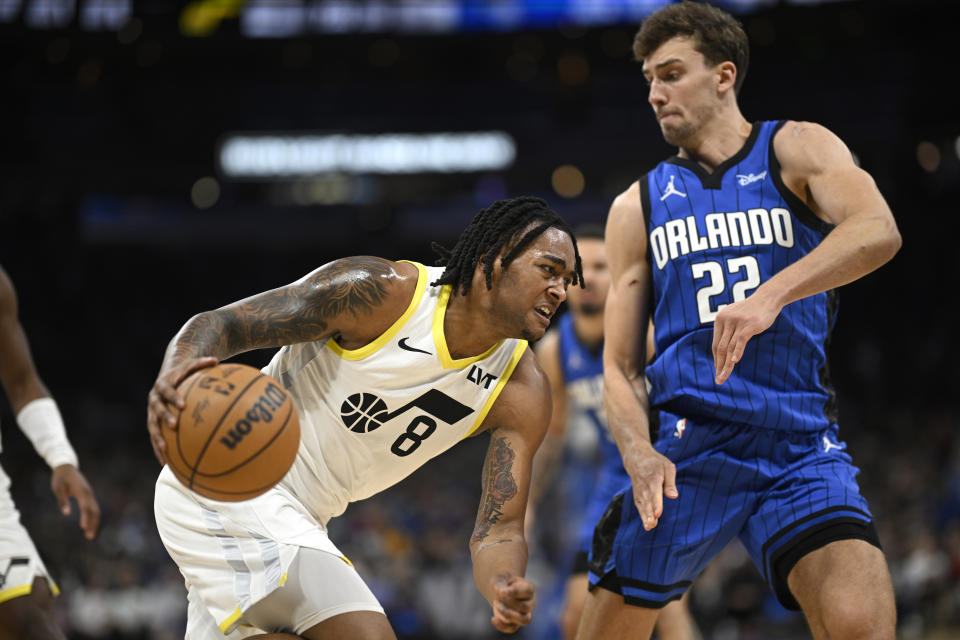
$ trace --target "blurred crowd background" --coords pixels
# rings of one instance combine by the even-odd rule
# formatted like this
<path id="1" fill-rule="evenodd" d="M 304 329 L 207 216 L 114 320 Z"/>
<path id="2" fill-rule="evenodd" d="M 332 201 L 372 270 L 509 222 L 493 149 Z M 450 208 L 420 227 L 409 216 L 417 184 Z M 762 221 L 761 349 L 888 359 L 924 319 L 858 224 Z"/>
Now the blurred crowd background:
<path id="1" fill-rule="evenodd" d="M 49 472 L 17 429 L 6 400 L 0 401 L 4 467 L 25 524 L 65 594 L 57 602 L 57 617 L 71 639 L 182 638 L 186 603 L 182 580 L 155 533 L 152 506 L 156 465 L 145 433 L 145 400 L 168 340 L 192 314 L 296 279 L 330 259 L 354 253 L 432 261 L 431 240 L 450 245 L 475 212 L 501 196 L 541 195 L 572 223 L 603 222 L 613 197 L 672 150 L 661 140 L 630 45 L 640 19 L 661 3 L 649 0 L 323 1 L 0 0 L 0 261 L 18 286 L 21 313 L 39 370 L 61 406 L 75 447 L 105 513 L 96 541 L 84 542 L 74 518 L 62 519 L 49 488 Z M 841 312 L 830 353 L 841 413 L 841 433 L 859 466 L 893 575 L 903 639 L 960 638 L 960 451 L 956 320 L 960 123 L 948 2 L 736 1 L 718 3 L 740 16 L 752 41 L 752 60 L 739 102 L 748 120 L 787 118 L 820 121 L 842 137 L 892 205 L 905 245 L 890 265 L 841 291 Z M 467 544 L 474 521 L 485 436 L 466 441 L 387 493 L 355 505 L 331 524 L 331 535 L 380 598 L 398 634 L 407 639 L 495 637 L 487 606 L 473 585 Z M 777 606 L 741 547 L 732 544 L 694 585 L 690 605 L 707 639 L 809 638 L 801 619 Z M 536 621 L 520 638 L 555 638 L 560 583 L 569 564 L 578 480 L 591 472 L 590 448 L 577 439 L 567 453 L 572 472 L 562 475 L 539 510 L 529 570 L 541 591 Z M 262 366 L 271 353 L 251 353 L 237 359 Z"/>

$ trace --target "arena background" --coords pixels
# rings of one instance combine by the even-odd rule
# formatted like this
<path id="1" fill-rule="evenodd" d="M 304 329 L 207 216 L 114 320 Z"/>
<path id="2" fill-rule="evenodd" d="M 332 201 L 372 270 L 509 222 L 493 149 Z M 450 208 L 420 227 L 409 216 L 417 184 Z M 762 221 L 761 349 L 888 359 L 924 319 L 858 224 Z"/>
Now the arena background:
<path id="1" fill-rule="evenodd" d="M 74 518 L 64 523 L 48 489 L 49 473 L 17 428 L 3 399 L 3 463 L 25 523 L 65 594 L 57 602 L 57 617 L 70 638 L 182 638 L 185 601 L 182 581 L 156 536 L 151 509 L 157 466 L 145 435 L 145 399 L 169 338 L 190 315 L 296 279 L 326 261 L 350 253 L 431 261 L 430 240 L 450 244 L 475 211 L 504 195 L 539 194 L 572 222 L 603 221 L 612 197 L 669 153 L 645 101 L 645 85 L 629 48 L 637 23 L 657 2 L 401 2 L 395 1 L 134 3 L 122 0 L 2 0 L 0 9 L 0 261 L 18 286 L 22 316 L 40 373 L 60 403 L 70 435 L 105 512 L 98 540 L 84 542 Z M 840 319 L 830 353 L 841 404 L 841 432 L 857 461 L 894 576 L 902 638 L 960 638 L 960 439 L 958 435 L 956 301 L 960 132 L 953 27 L 944 2 L 740 2 L 723 4 L 740 15 L 752 40 L 752 60 L 740 103 L 747 119 L 793 118 L 821 122 L 843 137 L 892 205 L 905 242 L 898 256 L 878 272 L 842 289 Z M 382 600 L 400 638 L 494 638 L 487 607 L 473 586 L 467 547 L 478 494 L 484 437 L 462 444 L 383 496 L 355 505 L 331 525 L 332 535 Z M 692 607 L 707 639 L 808 637 L 801 620 L 775 605 L 743 552 L 734 545 L 717 560 L 693 588 Z M 556 588 L 567 560 L 561 485 L 543 512 L 531 560 L 530 573 L 541 587 L 536 621 L 520 638 L 555 638 Z M 237 135 L 287 137 L 261 150 L 219 157 Z M 415 137 L 385 140 L 400 147 L 375 147 L 379 134 L 452 134 L 432 146 Z M 237 359 L 260 366 L 270 358 L 264 351 Z M 356 165 L 372 147 L 379 165 Z M 456 166 L 484 154 L 489 165 Z M 331 143 L 355 147 L 327 157 Z"/>

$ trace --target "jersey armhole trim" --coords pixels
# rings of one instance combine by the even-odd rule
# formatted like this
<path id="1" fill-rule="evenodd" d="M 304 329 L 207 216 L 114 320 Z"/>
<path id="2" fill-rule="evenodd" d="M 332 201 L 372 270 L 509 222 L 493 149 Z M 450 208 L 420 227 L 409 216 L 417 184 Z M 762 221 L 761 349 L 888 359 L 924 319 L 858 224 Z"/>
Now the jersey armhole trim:
<path id="1" fill-rule="evenodd" d="M 19 597 L 30 594 L 32 591 L 32 579 L 29 583 L 10 588 L 0 592 L 0 603 Z"/>
<path id="2" fill-rule="evenodd" d="M 652 230 L 650 222 L 651 218 L 651 211 L 649 187 L 650 174 L 648 172 L 641 177 L 638 182 L 640 190 L 640 200 L 643 223 L 646 230 L 646 239 L 647 245 L 646 256 L 648 263 L 652 263 L 650 244 L 650 235 Z"/>
<path id="3" fill-rule="evenodd" d="M 0 591 L 0 603 L 19 597 L 32 594 L 33 581 L 38 577 L 46 578 L 51 594 L 55 597 L 59 596 L 61 592 L 59 588 L 53 580 L 48 576 L 36 574 L 30 580 L 30 582 Z"/>
<path id="4" fill-rule="evenodd" d="M 651 316 L 653 314 L 656 297 L 655 292 L 655 282 L 652 276 L 654 271 L 651 245 L 652 219 L 652 212 L 650 196 L 650 171 L 639 178 L 641 210 L 644 226 L 646 230 L 646 259 L 651 272 L 650 285 L 648 292 L 648 302 Z"/>
<path id="5" fill-rule="evenodd" d="M 493 405 L 508 381 L 528 346 L 527 340 L 520 340 L 515 348 L 510 358 L 493 391 L 485 403 L 473 425 L 468 432 L 464 435 L 462 439 L 470 437 L 482 424 Z"/>
<path id="6" fill-rule="evenodd" d="M 426 267 L 419 263 L 405 260 L 399 262 L 407 262 L 418 268 L 418 278 L 415 293 L 403 314 L 383 333 L 374 340 L 360 348 L 352 350 L 344 349 L 331 338 L 324 346 L 342 358 L 353 361 L 365 358 L 379 350 L 397 334 L 415 312 L 421 301 L 429 278 Z"/>

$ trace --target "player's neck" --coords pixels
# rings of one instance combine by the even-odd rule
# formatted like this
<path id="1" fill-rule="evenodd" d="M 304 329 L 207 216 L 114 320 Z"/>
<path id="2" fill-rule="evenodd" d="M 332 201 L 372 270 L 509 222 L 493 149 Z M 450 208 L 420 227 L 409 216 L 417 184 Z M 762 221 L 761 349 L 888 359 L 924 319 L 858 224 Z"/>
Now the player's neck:
<path id="1" fill-rule="evenodd" d="M 572 317 L 573 328 L 577 338 L 581 345 L 590 350 L 594 350 L 602 344 L 603 338 L 603 321 L 604 317 L 603 313 L 589 314 L 582 314 L 574 313 Z"/>
<path id="2" fill-rule="evenodd" d="M 752 124 L 743 117 L 738 108 L 734 107 L 723 111 L 706 123 L 691 142 L 689 146 L 680 147 L 678 155 L 696 162 L 711 172 L 734 155 L 742 148 L 752 131 Z"/>
<path id="3" fill-rule="evenodd" d="M 488 296 L 478 296 L 472 291 L 467 296 L 451 295 L 444 313 L 443 328 L 448 350 L 452 358 L 457 359 L 471 357 L 482 354 L 502 340 L 511 336 L 509 328 L 500 326 L 497 315 L 491 312 Z"/>

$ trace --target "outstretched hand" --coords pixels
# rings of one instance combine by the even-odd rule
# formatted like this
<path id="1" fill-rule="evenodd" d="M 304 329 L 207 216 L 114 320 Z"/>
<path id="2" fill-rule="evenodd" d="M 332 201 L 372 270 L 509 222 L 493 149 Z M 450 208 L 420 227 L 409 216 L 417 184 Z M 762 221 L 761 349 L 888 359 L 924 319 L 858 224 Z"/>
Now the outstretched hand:
<path id="1" fill-rule="evenodd" d="M 740 361 L 748 341 L 754 336 L 766 330 L 772 325 L 780 311 L 781 307 L 767 302 L 764 297 L 755 294 L 745 299 L 726 306 L 717 314 L 714 324 L 712 348 L 715 361 L 716 383 L 723 384 L 732 372 L 736 363 Z"/>
<path id="2" fill-rule="evenodd" d="M 88 540 L 92 540 L 97 532 L 100 520 L 100 509 L 90 486 L 83 474 L 73 464 L 62 464 L 53 469 L 51 479 L 51 487 L 63 515 L 68 516 L 71 512 L 71 497 L 75 499 L 78 505 L 80 513 L 80 526 Z"/>
<path id="3" fill-rule="evenodd" d="M 643 523 L 644 529 L 648 531 L 656 527 L 663 512 L 663 496 L 676 500 L 679 495 L 676 485 L 676 467 L 669 459 L 658 452 L 651 446 L 643 452 L 636 452 L 625 461 L 633 490 L 633 500 Z"/>
<path id="4" fill-rule="evenodd" d="M 176 428 L 177 417 L 170 407 L 180 410 L 184 407 L 184 400 L 177 391 L 177 386 L 194 371 L 217 364 L 218 360 L 213 357 L 188 358 L 168 368 L 162 369 L 148 395 L 148 406 L 147 427 L 154 453 L 161 465 L 166 464 L 166 446 L 161 430 L 164 424 L 169 428 Z"/>
<path id="5" fill-rule="evenodd" d="M 522 577 L 516 576 L 499 576 L 493 584 L 494 600 L 492 605 L 493 611 L 491 622 L 496 629 L 504 633 L 513 633 L 521 627 L 530 623 L 532 619 L 532 612 L 536 604 L 535 587 L 532 582 Z"/>

